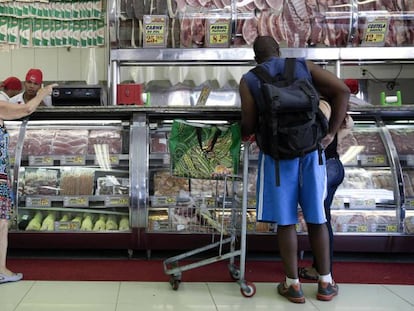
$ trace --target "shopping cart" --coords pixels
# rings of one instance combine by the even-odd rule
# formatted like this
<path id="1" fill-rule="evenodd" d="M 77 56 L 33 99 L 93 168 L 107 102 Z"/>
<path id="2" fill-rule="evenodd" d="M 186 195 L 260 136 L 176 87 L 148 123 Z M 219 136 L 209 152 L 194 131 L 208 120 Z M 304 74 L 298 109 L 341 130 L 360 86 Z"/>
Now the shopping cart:
<path id="1" fill-rule="evenodd" d="M 208 210 L 201 208 L 196 208 L 197 211 L 207 224 L 220 234 L 218 240 L 210 244 L 169 258 L 164 261 L 164 270 L 166 274 L 170 275 L 170 283 L 173 290 L 177 290 L 181 282 L 181 277 L 183 272 L 220 261 L 229 259 L 228 269 L 231 277 L 239 283 L 241 294 L 245 297 L 250 297 L 254 296 L 256 292 L 256 288 L 254 284 L 245 280 L 246 244 L 247 222 L 248 166 L 249 156 L 249 142 L 245 142 L 243 156 L 243 173 L 242 177 L 232 175 L 224 176 L 224 185 L 223 194 L 220 200 L 222 202 L 220 207 L 221 217 L 216 218 L 207 212 Z M 233 199 L 231 207 L 227 196 L 228 181 L 235 181 L 242 182 L 242 195 L 241 202 Z M 180 265 L 179 261 L 204 253 L 211 250 L 217 250 L 219 254 L 184 265 Z M 238 233 L 240 236 L 240 247 L 236 249 Z M 223 245 L 229 245 L 229 251 L 223 250 Z M 239 266 L 236 265 L 235 260 L 239 256 Z M 231 217 L 226 216 L 230 207 Z M 241 223 L 239 228 L 237 222 Z"/>

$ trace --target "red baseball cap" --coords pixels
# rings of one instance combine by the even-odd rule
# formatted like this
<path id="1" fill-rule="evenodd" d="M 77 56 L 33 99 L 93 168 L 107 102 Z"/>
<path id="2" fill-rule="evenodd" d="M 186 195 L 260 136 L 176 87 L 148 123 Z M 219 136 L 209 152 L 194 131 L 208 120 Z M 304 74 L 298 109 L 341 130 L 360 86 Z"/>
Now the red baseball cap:
<path id="1" fill-rule="evenodd" d="M 17 77 L 11 76 L 12 77 L 8 77 L 6 80 L 5 79 L 1 85 L 3 88 L 11 90 L 15 90 L 19 91 L 22 90 L 22 85 L 21 81 Z"/>
<path id="2" fill-rule="evenodd" d="M 26 77 L 26 81 L 28 82 L 32 82 L 37 84 L 41 84 L 43 80 L 43 75 L 41 70 L 39 69 L 31 69 L 27 72 Z"/>
<path id="3" fill-rule="evenodd" d="M 359 85 L 358 80 L 354 79 L 345 79 L 344 82 L 348 87 L 350 90 L 352 94 L 357 94 L 359 91 Z"/>

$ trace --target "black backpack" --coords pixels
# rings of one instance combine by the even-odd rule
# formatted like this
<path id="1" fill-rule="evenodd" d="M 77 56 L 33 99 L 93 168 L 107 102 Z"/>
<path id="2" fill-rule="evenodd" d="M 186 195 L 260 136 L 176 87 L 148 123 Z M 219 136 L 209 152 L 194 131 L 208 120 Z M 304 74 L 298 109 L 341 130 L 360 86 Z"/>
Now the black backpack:
<path id="1" fill-rule="evenodd" d="M 296 58 L 285 58 L 285 73 L 271 77 L 264 67 L 259 65 L 251 70 L 261 81 L 261 98 L 256 100 L 258 107 L 258 122 L 256 133 L 256 141 L 262 152 L 271 156 L 276 160 L 287 159 L 291 159 L 302 156 L 317 149 L 321 150 L 320 143 L 321 139 L 327 134 L 328 128 L 328 121 L 319 108 L 319 96 L 317 91 L 309 80 L 305 78 L 295 79 L 295 74 Z M 277 184 L 280 184 L 279 177 L 277 171 Z"/>

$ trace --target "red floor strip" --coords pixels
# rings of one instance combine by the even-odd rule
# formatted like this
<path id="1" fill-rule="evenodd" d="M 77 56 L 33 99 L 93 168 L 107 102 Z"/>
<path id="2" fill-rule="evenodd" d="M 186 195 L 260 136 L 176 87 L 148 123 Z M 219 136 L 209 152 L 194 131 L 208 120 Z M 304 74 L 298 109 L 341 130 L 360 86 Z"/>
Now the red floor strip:
<path id="1" fill-rule="evenodd" d="M 8 266 L 11 270 L 24 273 L 24 280 L 88 281 L 168 281 L 170 276 L 164 272 L 163 260 L 153 260 L 135 259 L 123 260 L 115 259 L 111 260 L 105 259 L 100 260 L 92 259 L 18 259 L 8 259 Z M 414 285 L 414 263 L 348 262 L 335 262 L 334 267 L 334 277 L 337 283 L 386 284 L 405 284 Z M 228 261 L 219 261 L 186 271 L 182 271 L 182 281 L 189 282 L 229 282 L 233 281 L 228 268 Z M 245 279 L 252 282 L 278 282 L 283 279 L 282 263 L 278 261 L 254 261 L 246 262 Z M 189 261 L 179 263 L 180 267 L 187 265 Z M 307 265 L 310 263 L 302 260 L 301 264 Z"/>

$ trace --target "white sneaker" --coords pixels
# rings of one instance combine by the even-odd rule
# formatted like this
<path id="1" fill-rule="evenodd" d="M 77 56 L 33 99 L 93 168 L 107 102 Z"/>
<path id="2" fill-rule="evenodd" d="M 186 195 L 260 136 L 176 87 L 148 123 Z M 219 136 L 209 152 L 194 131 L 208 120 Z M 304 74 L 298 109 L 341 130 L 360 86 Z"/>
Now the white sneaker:
<path id="1" fill-rule="evenodd" d="M 0 284 L 3 283 L 11 282 L 15 282 L 21 280 L 23 278 L 23 274 L 21 273 L 15 273 L 11 275 L 10 276 L 5 274 L 0 274 Z"/>

